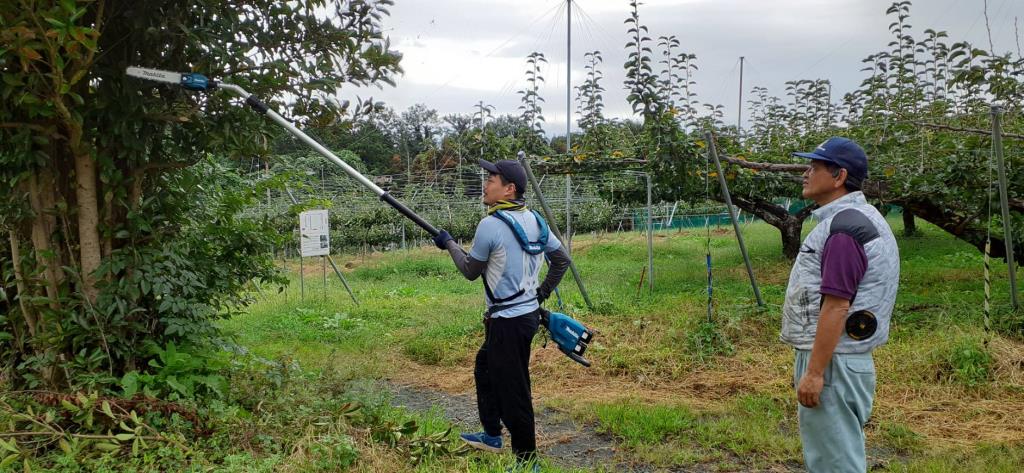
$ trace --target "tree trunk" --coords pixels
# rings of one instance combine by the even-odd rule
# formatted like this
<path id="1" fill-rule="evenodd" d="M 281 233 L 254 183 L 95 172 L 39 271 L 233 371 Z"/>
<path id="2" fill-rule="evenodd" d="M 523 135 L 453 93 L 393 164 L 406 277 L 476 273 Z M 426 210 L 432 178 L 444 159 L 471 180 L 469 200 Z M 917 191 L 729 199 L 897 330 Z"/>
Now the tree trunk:
<path id="1" fill-rule="evenodd" d="M 788 209 L 761 198 L 750 198 L 738 196 L 732 196 L 733 203 L 738 207 L 755 215 L 769 224 L 779 229 L 782 241 L 783 255 L 790 260 L 795 259 L 799 252 L 803 222 L 817 206 L 811 205 L 807 206 L 795 214 L 789 214 Z"/>
<path id="2" fill-rule="evenodd" d="M 54 199 L 53 194 L 55 184 L 52 173 L 44 168 L 28 178 L 29 192 L 29 202 L 34 214 L 31 223 L 31 239 L 36 261 L 40 267 L 45 283 L 45 288 L 50 307 L 55 310 L 60 310 L 59 292 L 58 288 L 63 279 L 63 273 L 60 267 L 60 248 L 50 245 L 56 228 L 56 218 L 54 214 Z"/>
<path id="3" fill-rule="evenodd" d="M 905 236 L 912 236 L 917 234 L 916 221 L 913 213 L 909 210 L 904 208 L 902 212 L 902 218 L 904 227 L 903 234 Z"/>
<path id="4" fill-rule="evenodd" d="M 798 255 L 801 244 L 801 238 L 803 219 L 790 218 L 783 221 L 779 228 L 782 241 L 783 255 L 790 260 L 795 260 Z"/>
<path id="5" fill-rule="evenodd" d="M 21 266 L 21 256 L 19 236 L 16 230 L 10 230 L 9 235 L 11 248 L 13 268 L 18 295 L 18 302 L 20 307 L 28 329 L 30 337 L 35 337 L 36 331 L 37 319 L 34 312 L 25 303 L 25 299 L 29 294 L 28 289 Z"/>
<path id="6" fill-rule="evenodd" d="M 97 294 L 96 283 L 94 274 L 101 261 L 101 244 L 98 230 L 99 214 L 96 172 L 95 162 L 89 154 L 84 153 L 75 155 L 76 187 L 76 193 L 78 208 L 78 225 L 80 256 L 80 272 L 83 282 L 82 291 L 90 303 L 95 302 Z"/>

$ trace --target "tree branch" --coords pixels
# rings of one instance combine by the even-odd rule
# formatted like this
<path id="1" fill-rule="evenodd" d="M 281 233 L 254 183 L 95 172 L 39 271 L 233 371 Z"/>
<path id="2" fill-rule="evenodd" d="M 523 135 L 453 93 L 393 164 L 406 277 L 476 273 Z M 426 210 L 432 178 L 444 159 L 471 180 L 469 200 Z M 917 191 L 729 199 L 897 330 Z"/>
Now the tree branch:
<path id="1" fill-rule="evenodd" d="M 0 128 L 10 128 L 15 129 L 26 128 L 49 136 L 50 138 L 59 139 L 64 138 L 55 129 L 46 127 L 46 126 L 38 124 L 18 122 L 0 122 Z"/>
<path id="2" fill-rule="evenodd" d="M 955 127 L 947 125 L 927 123 L 925 122 L 914 122 L 915 125 L 927 128 L 949 131 L 970 133 L 975 134 L 988 136 L 992 136 L 992 131 L 988 130 L 969 128 Z M 1003 138 L 1007 138 L 1020 140 L 1024 140 L 1024 135 L 1008 133 L 1003 132 L 1002 135 Z"/>
<path id="3" fill-rule="evenodd" d="M 726 156 L 720 156 L 724 161 L 744 168 L 762 171 L 777 172 L 804 173 L 809 166 L 805 164 L 791 164 L 775 163 L 755 162 L 747 161 L 742 159 Z"/>
<path id="4" fill-rule="evenodd" d="M 19 431 L 15 432 L 0 433 L 0 438 L 11 437 L 42 436 L 66 436 L 74 438 L 97 440 L 117 440 L 115 435 L 91 434 L 86 434 L 64 433 L 57 431 Z M 135 436 L 133 438 L 139 438 L 144 440 L 159 441 L 177 443 L 170 439 L 160 436 Z"/>

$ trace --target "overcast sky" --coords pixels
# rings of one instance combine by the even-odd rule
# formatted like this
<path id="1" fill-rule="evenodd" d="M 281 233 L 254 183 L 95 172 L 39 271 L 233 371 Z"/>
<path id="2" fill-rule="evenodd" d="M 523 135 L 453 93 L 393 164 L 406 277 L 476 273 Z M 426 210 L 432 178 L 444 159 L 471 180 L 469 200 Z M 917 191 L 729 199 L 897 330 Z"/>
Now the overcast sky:
<path id="1" fill-rule="evenodd" d="M 892 1 L 885 0 L 648 0 L 640 6 L 640 18 L 652 38 L 674 34 L 681 42 L 680 50 L 698 55 L 697 92 L 699 101 L 725 105 L 726 123 L 735 123 L 740 75 L 739 56 L 744 56 L 744 103 L 755 85 L 767 87 L 772 95 L 784 96 L 784 82 L 797 79 L 831 79 L 834 101 L 840 101 L 843 93 L 855 89 L 863 78 L 861 59 L 886 48 L 891 38 L 885 11 Z M 393 48 L 403 53 L 402 67 L 405 71 L 395 87 L 359 92 L 364 96 L 370 94 L 399 111 L 419 102 L 442 113 L 472 113 L 479 100 L 495 107 L 495 114 L 518 113 L 519 97 L 516 92 L 525 87 L 525 57 L 532 51 L 543 52 L 549 61 L 542 71 L 547 83 L 541 92 L 548 133 L 564 134 L 566 115 L 566 0 L 397 0 L 384 24 Z M 623 84 L 629 0 L 574 0 L 572 10 L 572 85 L 577 86 L 583 81 L 583 56 L 586 51 L 601 50 L 603 58 L 606 115 L 621 118 L 631 116 Z M 988 50 L 988 41 L 982 0 L 916 0 L 912 6 L 910 21 L 915 39 L 921 39 L 925 28 L 948 31 L 950 43 L 966 40 Z M 988 10 L 992 39 L 997 52 L 1018 51 L 1015 20 L 1024 31 L 1024 0 L 988 0 Z"/>

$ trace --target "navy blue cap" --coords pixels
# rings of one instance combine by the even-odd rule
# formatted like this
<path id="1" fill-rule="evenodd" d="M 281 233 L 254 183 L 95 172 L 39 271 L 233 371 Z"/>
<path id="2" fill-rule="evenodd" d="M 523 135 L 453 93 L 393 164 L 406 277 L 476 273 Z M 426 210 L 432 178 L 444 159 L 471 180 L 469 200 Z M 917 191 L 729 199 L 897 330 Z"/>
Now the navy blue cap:
<path id="1" fill-rule="evenodd" d="M 852 184 L 860 185 L 867 178 L 868 172 L 867 156 L 862 147 L 852 140 L 841 137 L 833 137 L 820 144 L 813 152 L 796 152 L 792 155 L 806 158 L 829 162 L 847 170 L 848 178 Z"/>
<path id="2" fill-rule="evenodd" d="M 527 178 L 525 169 L 520 162 L 513 160 L 500 160 L 493 163 L 480 158 L 478 162 L 481 167 L 491 173 L 503 176 L 506 180 L 515 184 L 518 193 L 524 194 L 526 190 Z"/>

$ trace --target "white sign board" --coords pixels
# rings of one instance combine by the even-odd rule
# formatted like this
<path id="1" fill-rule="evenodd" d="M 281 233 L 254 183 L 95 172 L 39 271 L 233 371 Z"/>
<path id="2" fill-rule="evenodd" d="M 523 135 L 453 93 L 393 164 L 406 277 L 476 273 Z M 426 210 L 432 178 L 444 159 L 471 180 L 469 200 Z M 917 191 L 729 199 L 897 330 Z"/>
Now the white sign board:
<path id="1" fill-rule="evenodd" d="M 299 217 L 300 223 L 300 252 L 302 257 L 313 256 L 322 256 L 329 255 L 330 251 L 329 244 L 329 228 L 328 211 L 324 209 L 320 210 L 313 210 L 302 212 Z"/>

